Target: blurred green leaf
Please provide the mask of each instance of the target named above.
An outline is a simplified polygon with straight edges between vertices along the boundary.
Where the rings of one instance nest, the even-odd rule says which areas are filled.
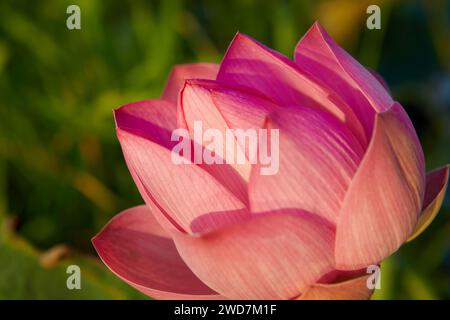
[[[98,261],[90,257],[77,255],[52,267],[44,267],[40,262],[38,253],[22,240],[9,238],[10,239],[0,239],[0,299],[141,299],[146,297],[130,287],[116,277]],[[69,265],[78,265],[81,270],[81,290],[69,290],[65,284],[69,275],[66,271]]]

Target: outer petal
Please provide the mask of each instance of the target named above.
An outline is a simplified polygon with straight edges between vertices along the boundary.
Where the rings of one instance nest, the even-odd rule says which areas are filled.
[[[367,137],[370,137],[373,126],[375,112],[381,112],[387,110],[392,105],[393,101],[388,92],[378,80],[365,68],[361,65],[339,46],[333,40],[320,25],[317,21],[298,43],[295,52],[295,60],[300,70],[318,77],[321,80],[344,100],[347,104],[353,108],[364,127]]]
[[[386,90],[386,91],[390,93],[390,89],[387,83],[383,77],[377,71],[370,69],[372,68],[367,68],[367,69],[378,81]]]
[[[163,100],[144,100],[122,106],[114,111],[116,126],[127,131],[150,140],[168,149],[172,149],[178,142],[171,141],[171,135],[173,130],[177,128],[176,112],[176,108],[173,103]],[[237,179],[232,179],[234,172],[223,166],[216,166],[216,168],[210,168],[206,166],[201,166],[225,186],[242,201],[246,203],[248,199],[246,187],[246,183]],[[135,173],[131,171],[136,184],[139,185],[138,179]],[[149,200],[144,198],[148,204]]]
[[[300,208],[319,215],[334,224],[336,219],[347,189],[363,155],[364,151],[356,138],[348,128],[328,113],[319,110],[306,108],[298,108],[290,111],[280,111],[269,115],[268,126],[269,130],[278,129],[280,135],[279,150],[279,172],[273,175],[260,175],[261,164],[253,167],[249,189],[250,208],[252,212],[256,212],[288,208]],[[272,162],[276,160],[272,154]]]
[[[446,165],[427,174],[426,181],[426,185],[425,196],[423,206],[423,210],[420,217],[418,222],[412,234],[407,241],[410,241],[414,239],[424,231],[431,223],[437,215],[442,204],[445,196],[446,189],[448,184],[449,172],[449,165]]]
[[[191,64],[187,64],[179,65],[174,66],[170,74],[165,88],[161,98],[173,102],[171,103],[176,103],[178,98],[178,94],[183,87],[186,79],[215,79],[219,68],[219,64],[209,63],[195,63]]]
[[[146,138],[168,148],[172,147],[174,143],[171,140],[171,133],[176,127],[176,108],[174,104],[163,100],[143,100],[122,106],[114,111],[116,126]]]
[[[177,248],[184,260],[194,273],[212,288],[222,295],[232,299],[288,299],[296,296],[321,277],[333,269],[333,245],[334,231],[327,223],[308,213],[293,210],[289,212],[285,211],[268,213],[215,232],[196,238],[180,234],[174,236]]]
[[[92,239],[93,244],[103,262],[119,277],[140,291],[154,298],[163,299],[209,299],[220,298],[217,294],[200,281],[189,269],[178,254],[173,242],[154,218],[148,207],[144,206],[139,206],[127,210],[114,217],[97,236]]]
[[[315,284],[312,286],[304,293],[297,298],[299,300],[366,300],[370,298],[373,292],[373,289],[369,289],[367,285],[367,281],[371,275],[369,274],[352,279],[341,282],[329,284]]]
[[[171,133],[176,127],[176,108],[173,103],[163,100],[144,100],[125,105],[115,110],[114,115],[117,128],[124,129],[136,135],[140,136],[164,147],[170,149],[175,145],[171,140]],[[129,169],[134,181],[146,203],[153,209],[156,218],[166,230],[171,230],[175,228],[182,229],[172,217],[166,211],[159,209],[154,197],[150,194],[133,168],[129,165]]]
[[[177,205],[185,208],[171,213],[172,206],[166,204],[177,199],[181,201],[183,197],[174,192],[180,192],[181,186],[175,183],[171,185],[166,182],[173,179],[167,177],[158,187],[153,183],[146,183],[148,176],[142,174],[141,169],[132,162],[139,161],[145,172],[162,176],[169,171],[160,169],[175,170],[172,172],[191,170],[208,181],[203,186],[218,185],[220,184],[196,165],[174,165],[170,156],[170,150],[177,142],[171,141],[171,133],[176,127],[175,107],[172,103],[162,100],[146,100],[126,105],[114,111],[120,141],[120,131],[127,135],[132,136],[150,146],[141,154],[136,149],[132,158],[124,151],[128,149],[122,144],[129,169],[138,188],[146,203],[150,206],[156,205],[159,209],[156,214],[158,221],[168,230],[175,228],[181,230],[186,230],[190,223],[189,219],[183,224],[179,222],[176,213],[196,212],[192,219],[209,212],[196,208],[187,209],[181,202]],[[227,215],[223,207],[217,205],[221,212],[220,219],[223,223],[234,221],[238,218],[235,214],[229,220],[224,219]],[[161,153],[167,163],[158,167],[158,163],[153,162]],[[197,230],[210,228],[214,225],[197,224]],[[152,154],[153,158],[147,158],[148,164],[145,164],[144,156]],[[218,195],[222,193],[215,188],[211,188],[212,192]],[[151,154],[151,148],[158,149],[160,153]],[[184,187],[191,188],[191,181],[187,180]],[[164,196],[164,192],[173,193],[169,196]],[[239,203],[238,207],[233,207],[234,210],[244,205]],[[230,193],[226,189],[225,196]],[[205,219],[201,219],[205,223],[209,221]],[[191,202],[196,200],[192,197]],[[220,185],[219,190],[223,189]],[[216,214],[211,216],[215,218]]]
[[[127,164],[144,198],[151,198],[165,215],[170,217],[179,230],[190,232],[190,224],[196,218],[207,213],[221,212],[220,220],[203,220],[206,224],[199,229],[209,229],[222,226],[229,223],[233,223],[240,220],[234,211],[239,210],[244,215],[246,214],[245,205],[210,175],[199,167],[191,163],[174,163],[172,157],[176,159],[180,157],[177,153],[173,153],[160,145],[124,130],[118,128],[117,132]]]
[[[403,108],[396,102],[389,110],[377,116],[373,136],[368,149],[348,189],[339,217],[337,226],[335,251],[336,259],[336,268],[341,269],[356,269],[371,264],[377,263],[395,251],[407,238],[415,227],[419,213],[422,207],[425,183],[425,171],[423,153],[414,129]]]
[[[229,84],[252,88],[265,95],[281,106],[300,106],[317,108],[328,111],[347,124],[364,144],[366,140],[363,128],[350,107],[337,95],[324,86],[321,81],[308,74],[302,73],[293,61],[266,47],[247,36],[238,33],[230,45],[224,58],[217,76],[217,80]]]

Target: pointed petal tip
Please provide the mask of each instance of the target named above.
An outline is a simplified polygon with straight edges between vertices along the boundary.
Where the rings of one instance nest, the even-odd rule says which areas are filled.
[[[329,37],[329,35],[325,28],[323,26],[319,21],[320,20],[315,20],[315,21],[307,31],[302,38],[302,39],[305,38],[312,33],[316,33],[320,34],[320,36],[324,38]]]
[[[129,106],[133,104],[134,103],[130,103],[128,104],[122,105],[113,109],[112,112],[114,120],[115,126],[117,128],[123,127],[123,117],[125,113],[125,109]],[[137,102],[135,103],[140,103],[138,102]]]
[[[428,228],[428,227],[436,217],[439,212],[445,197],[449,176],[450,165],[449,164],[434,170],[428,173],[426,179],[426,184],[425,197],[423,206],[423,210],[421,214],[414,230],[409,237],[407,241],[412,241]]]
[[[311,29],[313,28],[318,30],[320,31],[324,31],[324,29],[320,22],[318,21],[320,20],[315,20],[315,21],[312,26]]]
[[[216,79],[217,73],[219,69],[220,65],[215,63],[192,63],[190,64],[181,64],[175,65],[172,69],[170,73],[164,90],[161,96],[162,99],[173,103],[177,103],[178,99],[178,95],[185,83],[185,79],[195,78],[202,79]]]
[[[205,79],[186,79],[184,84],[183,86],[183,90],[184,90],[188,87],[197,87],[207,89],[218,86],[218,84],[215,80]]]
[[[232,43],[234,40],[241,39],[253,39],[248,35],[239,31],[237,31],[233,38]]]

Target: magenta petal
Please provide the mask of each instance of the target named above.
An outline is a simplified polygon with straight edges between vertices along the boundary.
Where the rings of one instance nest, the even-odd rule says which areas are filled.
[[[340,47],[333,40],[320,25],[317,21],[302,38],[297,45],[295,52],[295,60],[300,70],[313,75],[317,77],[342,98],[348,105],[352,107],[363,125],[367,136],[370,137],[373,126],[375,112],[381,112],[387,110],[392,105],[393,101],[388,92],[378,80],[365,68]]]
[[[246,206],[209,174],[198,166],[189,162],[183,163],[176,163],[172,160],[186,160],[174,152],[150,140],[118,128],[117,132],[128,167],[143,197],[148,204],[155,203],[167,219],[179,230],[191,232],[190,225],[193,220],[204,214],[216,212],[222,212],[219,220],[210,219],[202,221],[209,223],[203,228],[210,229],[238,221],[235,211],[246,208]]]
[[[231,85],[247,87],[254,89],[274,100],[278,104],[283,106],[302,105],[317,105],[314,101],[314,97],[326,103],[326,95],[321,88],[312,82],[297,71],[295,64],[286,57],[266,47],[248,36],[238,33],[232,41],[222,62],[217,78],[217,80]]]
[[[186,79],[215,79],[219,68],[219,64],[209,63],[194,63],[192,64],[188,64],[178,65],[174,66],[169,76],[169,78],[161,98],[172,102],[173,103],[177,103],[178,95],[183,86]]]
[[[411,233],[415,226],[422,207],[425,185],[425,171],[423,153],[414,129],[406,113],[399,104],[395,103],[388,111],[378,114],[376,120],[372,139],[368,149],[348,189],[338,220],[336,235],[336,245],[335,249],[336,267],[340,269],[357,269],[370,264],[378,263],[399,248],[405,241]]]
[[[359,142],[348,128],[331,115],[320,110],[305,108],[297,108],[289,111],[279,111],[271,114],[268,119],[268,129],[279,129],[280,139],[279,144],[280,152],[278,173],[271,175],[261,175],[261,164],[253,167],[249,188],[250,207],[252,212],[256,212],[286,208],[296,208],[303,209],[318,215],[334,224],[347,189],[363,155],[364,151]]]
[[[334,231],[328,223],[306,212],[292,210],[281,212],[275,212],[259,215],[254,218],[200,237],[192,237],[178,233],[174,238],[178,251],[192,271],[205,283],[223,296],[233,299],[289,299],[297,296],[310,285],[314,283],[323,275],[330,272],[334,268],[333,253],[333,245]]]
[[[295,106],[312,107],[328,111],[347,124],[364,145],[366,141],[364,130],[350,107],[344,103],[340,97],[331,91],[314,77],[299,70],[296,64],[284,56],[266,47],[249,37],[238,33],[230,45],[224,58],[216,80],[232,85],[252,88],[271,99],[280,106],[285,107]]]
[[[124,211],[113,218],[96,237],[92,239],[93,244],[101,259],[117,276],[145,294],[158,299],[214,299],[220,298],[217,294],[203,283],[193,274],[180,257],[172,240],[158,224],[147,206],[139,206]]]

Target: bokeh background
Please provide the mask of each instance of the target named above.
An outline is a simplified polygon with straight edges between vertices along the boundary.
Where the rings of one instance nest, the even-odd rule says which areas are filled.
[[[99,261],[89,240],[117,212],[142,202],[127,170],[116,138],[111,110],[122,104],[141,99],[158,97],[173,64],[200,61],[219,62],[234,34],[239,30],[291,57],[296,42],[315,20],[319,20],[338,43],[365,65],[378,71],[391,87],[393,96],[403,104],[413,121],[424,147],[428,170],[450,161],[450,1],[266,1],[256,0],[202,1],[127,1],[72,0],[68,1],[0,1],[0,299],[38,299],[59,298],[128,299],[145,297],[113,276]],[[404,246],[382,265],[382,287],[373,297],[380,299],[450,299],[450,200],[448,195],[440,214],[429,229],[417,240]],[[66,289],[66,266],[77,263],[82,269],[82,291]],[[378,4],[381,8],[382,30],[368,30],[365,26],[368,4]],[[81,9],[81,30],[70,31],[66,27],[66,7],[77,3]]]

